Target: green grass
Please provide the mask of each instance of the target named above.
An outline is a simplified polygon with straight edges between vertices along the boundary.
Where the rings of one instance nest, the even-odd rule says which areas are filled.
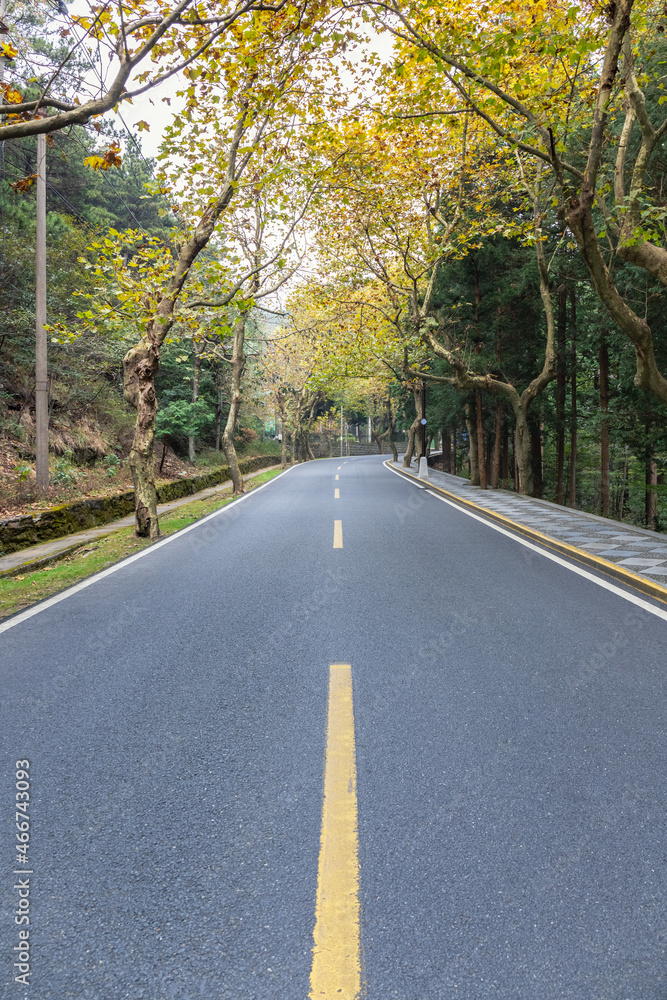
[[[41,569],[22,575],[0,579],[0,618],[5,618],[78,582],[151,545],[151,540],[135,538],[133,528],[123,528],[85,544],[59,561]],[[224,499],[212,497],[179,506],[160,517],[161,536],[166,537],[207,515],[231,503],[235,498],[227,495]],[[264,472],[247,481],[247,491],[251,490],[277,476],[281,469]]]

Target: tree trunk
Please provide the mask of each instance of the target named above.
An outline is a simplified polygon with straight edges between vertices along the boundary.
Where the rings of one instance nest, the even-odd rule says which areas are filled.
[[[452,474],[456,475],[458,474],[457,467],[457,430],[455,426],[452,436],[452,464],[451,468]]]
[[[416,428],[419,426],[418,421],[415,420],[408,430],[408,437],[405,454],[404,453],[403,466],[405,468],[409,468],[411,464],[414,452]]]
[[[419,393],[415,393],[415,403],[416,411],[419,416],[418,446],[418,458],[420,464],[422,458],[427,458],[429,453],[429,437],[427,433],[427,425],[422,421],[426,421],[426,383],[423,379]]]
[[[442,434],[443,458],[442,456],[443,471],[447,473],[451,473],[451,436],[448,430],[443,429]]]
[[[294,417],[294,420],[290,438],[290,446],[291,456],[290,463],[292,466],[296,464],[297,460],[297,452],[300,429],[300,413],[297,411]]]
[[[508,418],[505,414],[503,417],[502,444],[501,479],[504,483],[508,484],[509,478],[509,422]]]
[[[624,457],[622,471],[622,481],[619,489],[617,509],[617,516],[619,520],[623,520],[628,499],[629,492],[628,487],[629,463],[629,449],[627,443],[624,446]]]
[[[198,399],[199,389],[200,370],[201,366],[203,345],[198,349],[197,344],[193,345],[195,353],[194,362],[193,381],[192,402],[196,403]],[[191,435],[188,439],[189,462],[195,463],[195,437]]]
[[[531,451],[532,479],[532,490],[530,495],[541,498],[543,491],[542,466],[542,438],[539,417],[533,413],[528,413],[527,418],[530,433]]]
[[[421,428],[420,420],[421,404],[421,390],[416,388],[413,391],[415,407],[415,418],[408,431],[408,440],[403,463],[403,467],[409,468],[419,439],[419,445],[421,442],[421,436],[419,432]],[[419,450],[417,453],[419,458]]]
[[[601,488],[602,516],[609,516],[609,443],[608,410],[609,397],[608,374],[609,362],[607,345],[603,332],[600,339],[599,358],[599,385],[601,418],[600,451],[601,467]]]
[[[375,425],[374,420],[371,425],[371,439],[374,440],[378,448],[379,454],[382,455],[383,453],[383,448],[380,431]]]
[[[495,426],[495,436],[493,454],[493,463],[491,475],[491,487],[495,489],[498,487],[500,476],[501,450],[502,428],[502,421],[503,415],[501,401],[496,401]]]
[[[287,465],[287,439],[288,435],[287,412],[285,399],[281,392],[276,393],[276,401],[281,419],[281,468],[285,469]]]
[[[569,504],[571,508],[576,508],[576,473],[577,451],[577,391],[576,318],[576,288],[573,282],[571,289],[570,298],[571,355],[571,371],[570,375],[571,395],[570,418],[570,460],[568,482]]]
[[[652,457],[648,457],[646,465],[646,474],[645,511],[646,527],[652,530],[657,530],[657,463]]]
[[[474,420],[473,407],[470,402],[466,402],[465,406],[466,420],[469,442],[469,457],[468,455],[470,481],[471,485],[480,486],[480,480],[476,429]]]
[[[123,361],[124,377],[124,395],[126,400],[136,411],[135,429],[129,459],[135,495],[135,534],[139,537],[159,538],[159,529],[154,472],[154,442],[157,405],[154,380],[159,363],[159,348],[145,335],[136,346],[128,351]]]
[[[315,456],[310,443],[310,421],[308,425],[303,428],[303,440],[304,460],[314,460]]]
[[[516,471],[515,476],[515,488],[517,492],[528,495],[533,495],[533,437],[529,424],[528,415],[523,408],[519,407],[515,410],[516,422],[514,441],[514,450]]]
[[[564,505],[565,499],[564,468],[565,464],[565,413],[566,391],[566,350],[567,286],[563,281],[558,288],[557,347],[557,369],[555,399],[556,413],[556,503]]]
[[[242,397],[241,392],[241,382],[246,360],[244,353],[244,343],[247,313],[238,315],[234,328],[231,363],[230,396],[230,407],[224,431],[222,435],[222,446],[226,456],[232,479],[234,496],[245,492],[244,484],[233,439]]]
[[[387,396],[385,403],[388,425],[387,437],[392,453],[392,460],[397,463],[398,459],[398,454],[396,444],[394,439],[395,423],[395,417],[391,402],[391,398]]]
[[[487,473],[484,442],[484,429],[482,399],[481,393],[478,389],[476,393],[476,420],[477,454],[479,474],[479,482],[480,488],[487,489]]]

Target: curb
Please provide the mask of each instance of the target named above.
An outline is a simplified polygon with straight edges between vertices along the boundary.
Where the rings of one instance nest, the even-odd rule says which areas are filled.
[[[404,477],[420,485],[443,495],[449,500],[464,509],[469,508],[482,518],[499,524],[511,531],[535,542],[542,546],[576,561],[663,603],[667,605],[667,589],[607,560],[550,537],[536,530],[522,525],[502,515],[474,503],[416,476],[402,468],[398,468],[391,462],[382,463]]]
[[[48,555],[33,559],[5,570],[0,570],[0,581],[4,579],[23,574],[32,572],[69,556],[90,542],[105,538],[116,531],[122,529],[111,529],[111,530],[92,539],[84,539]]]

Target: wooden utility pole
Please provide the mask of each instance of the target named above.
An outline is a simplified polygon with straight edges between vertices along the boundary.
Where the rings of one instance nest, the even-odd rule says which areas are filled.
[[[48,388],[46,314],[46,138],[43,134],[37,136],[37,171],[36,192],[37,196],[36,241],[36,349],[35,382],[36,479],[37,489],[47,489],[49,484],[48,417]]]

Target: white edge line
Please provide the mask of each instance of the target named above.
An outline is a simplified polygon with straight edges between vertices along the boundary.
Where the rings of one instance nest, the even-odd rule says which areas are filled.
[[[9,620],[0,624],[0,634],[67,598],[79,592],[98,581],[107,577],[145,556],[150,554],[172,541],[199,527],[211,519],[226,512],[239,503],[257,493],[298,466],[291,466],[267,482],[257,487],[216,511],[183,528],[161,540],[152,544],[140,552],[119,561],[112,566],[89,577],[32,607],[16,615]]]
[[[427,488],[427,493],[457,510],[479,521],[483,524],[506,536],[540,555],[590,581],[602,588],[628,601],[662,619],[667,621],[667,612],[632,594],[608,582],[554,554],[522,538],[516,534],[453,502]],[[383,463],[391,471],[408,483],[412,483],[411,479]]]

